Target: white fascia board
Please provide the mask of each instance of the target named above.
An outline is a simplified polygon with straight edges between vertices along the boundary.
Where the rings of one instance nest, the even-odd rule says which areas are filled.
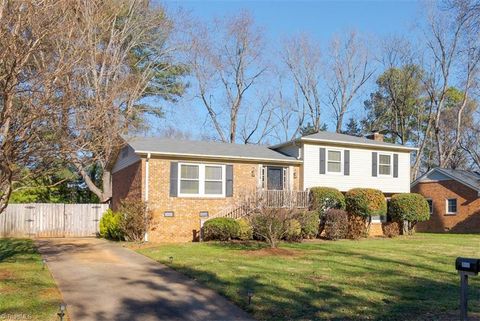
[[[228,160],[234,160],[257,161],[272,162],[283,163],[287,163],[300,164],[303,162],[300,160],[291,159],[293,160],[272,159],[268,158],[246,157],[236,156],[212,155],[194,154],[180,153],[162,152],[144,151],[139,150],[134,153],[145,155],[150,153],[151,155],[172,156],[180,158],[202,158]]]
[[[400,150],[406,152],[418,151],[418,148],[399,145],[383,145],[364,143],[355,142],[351,142],[332,140],[317,139],[309,138],[303,138],[299,139],[303,142],[320,143],[328,144],[333,145],[333,144],[337,145],[350,146],[364,146],[382,150]]]

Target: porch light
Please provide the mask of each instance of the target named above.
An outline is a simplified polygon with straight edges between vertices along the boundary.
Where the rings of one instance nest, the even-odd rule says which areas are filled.
[[[254,166],[251,171],[251,177],[255,177],[256,175],[255,171],[256,173],[256,170]]]
[[[64,319],[66,308],[66,304],[62,302],[59,306],[59,312],[56,314],[60,317],[60,321],[63,321]]]
[[[297,169],[294,169],[293,174],[294,179],[298,178],[297,177]]]

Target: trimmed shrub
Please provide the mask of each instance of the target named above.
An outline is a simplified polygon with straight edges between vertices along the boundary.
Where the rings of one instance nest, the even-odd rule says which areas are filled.
[[[388,213],[392,220],[401,222],[406,221],[408,222],[408,232],[411,233],[415,225],[419,222],[425,221],[430,218],[430,213],[428,203],[425,198],[421,195],[416,193],[406,193],[402,194],[397,194],[393,195],[389,203]]]
[[[388,222],[382,223],[382,227],[383,235],[386,237],[392,238],[397,236],[400,235],[401,231],[401,225],[399,222],[393,221]]]
[[[324,187],[314,187],[310,189],[311,206],[313,210],[317,211],[320,219],[319,224],[319,229],[318,234],[321,234],[323,232],[325,224],[324,216],[326,211],[330,209],[338,209],[345,210],[345,198],[343,194],[336,188]]]
[[[380,190],[367,188],[355,188],[350,190],[346,193],[345,198],[347,212],[367,219],[373,216],[381,216],[386,215],[387,211],[387,203],[383,194]]]
[[[328,187],[314,187],[310,189],[310,195],[311,199],[312,209],[319,211],[320,217],[324,215],[327,210],[331,208],[340,209],[345,209],[345,198],[343,194],[337,189]]]
[[[346,211],[338,209],[329,209],[325,214],[325,228],[324,230],[326,239],[334,240],[343,239],[347,237],[348,231],[348,214]]]
[[[239,229],[238,238],[241,240],[251,240],[253,237],[253,228],[251,224],[248,220],[244,218],[241,218],[237,220],[237,221]]]
[[[364,217],[355,215],[347,212],[348,214],[348,229],[347,238],[352,239],[358,239],[362,237],[368,237],[368,230],[366,222]]]
[[[235,220],[231,218],[215,218],[205,222],[203,226],[203,236],[206,241],[213,240],[225,241],[237,238],[239,237],[240,228],[239,223]]]
[[[296,214],[296,219],[300,222],[301,226],[301,237],[304,239],[311,239],[317,237],[319,230],[319,219],[318,212],[314,211],[303,211]]]
[[[295,219],[290,219],[287,223],[285,235],[285,240],[290,241],[297,241],[297,242],[301,240],[301,234],[302,230],[301,225],[299,221]]]
[[[123,235],[120,224],[122,218],[120,214],[112,211],[111,209],[108,209],[103,215],[100,221],[99,226],[99,233],[102,238],[119,241],[119,240],[123,240]]]
[[[285,239],[289,228],[290,228],[290,220],[295,219],[296,210],[285,208],[279,209],[275,208],[271,208],[264,206],[259,206],[253,213],[251,221],[253,228],[255,238],[261,240],[265,241],[273,248],[277,247],[280,240]]]
[[[122,231],[124,237],[126,241],[133,241],[138,242],[143,241],[145,234],[147,231],[149,222],[151,218],[151,213],[147,210],[145,202],[137,200],[127,200],[129,199],[121,201],[118,211],[121,217],[120,222],[120,227]]]

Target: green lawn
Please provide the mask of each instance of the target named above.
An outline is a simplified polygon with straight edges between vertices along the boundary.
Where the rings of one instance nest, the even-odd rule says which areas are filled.
[[[279,250],[273,251],[265,249],[262,243],[241,244],[215,243],[164,244],[137,250],[141,253],[167,265],[197,280],[227,297],[260,320],[458,320],[459,278],[453,265],[457,256],[480,257],[480,235],[418,234],[412,237],[402,237],[395,239],[369,239],[358,241],[319,241],[281,245]],[[480,276],[470,279],[470,315],[474,321],[480,318]],[[252,304],[247,305],[247,294],[248,290],[253,290]]]
[[[42,260],[40,256],[37,252],[31,240],[17,239],[0,239],[0,320],[57,320],[57,314],[59,305],[61,301],[61,296],[52,277],[47,268],[42,271]]]

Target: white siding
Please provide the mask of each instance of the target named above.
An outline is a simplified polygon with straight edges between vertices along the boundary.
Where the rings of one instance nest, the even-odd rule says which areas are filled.
[[[304,152],[303,156],[304,160],[304,189],[317,186],[333,187],[343,191],[358,187],[365,188],[375,188],[380,190],[385,193],[401,193],[410,191],[410,153],[397,151],[385,151],[385,153],[393,154],[394,153],[398,154],[398,177],[372,176],[372,152],[382,153],[383,151],[378,149],[358,148],[329,146],[308,144],[303,144]],[[320,148],[346,149],[350,150],[350,175],[330,174],[320,174],[319,167]]]
[[[135,153],[133,148],[129,145],[125,147],[124,147],[120,153],[112,171],[112,173],[114,173],[124,168],[128,167],[128,166],[137,162],[140,160],[140,157]]]

